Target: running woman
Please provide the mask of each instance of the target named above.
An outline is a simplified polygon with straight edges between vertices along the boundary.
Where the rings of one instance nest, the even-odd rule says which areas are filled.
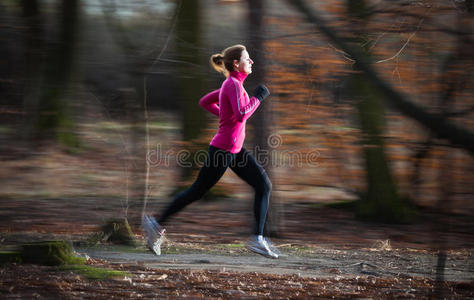
[[[246,247],[250,250],[270,258],[278,258],[279,252],[263,235],[269,203],[269,199],[272,186],[270,179],[264,169],[247,149],[243,147],[246,121],[256,110],[263,101],[270,93],[264,85],[260,85],[256,88],[252,97],[248,95],[243,86],[244,79],[252,72],[253,62],[244,45],[235,45],[225,49],[222,53],[211,55],[210,64],[219,72],[226,76],[221,88],[210,93],[201,98],[199,104],[206,110],[219,117],[219,127],[217,133],[210,143],[207,157],[194,183],[186,190],[178,194],[167,208],[158,216],[144,215],[142,224],[144,229],[148,245],[156,255],[160,255],[160,248],[165,230],[162,226],[172,215],[178,212],[191,203],[202,198],[205,193],[218,182],[229,167],[242,179],[254,188],[255,193],[254,208],[255,224],[254,235]]]

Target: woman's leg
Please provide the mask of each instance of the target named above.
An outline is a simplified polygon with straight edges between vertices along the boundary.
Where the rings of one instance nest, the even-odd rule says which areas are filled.
[[[270,180],[265,170],[256,160],[246,148],[242,148],[241,152],[238,153],[235,159],[230,166],[233,171],[241,178],[253,187],[255,191],[254,212],[256,222],[255,233],[257,235],[263,235],[266,218],[269,205],[269,201],[272,185]]]
[[[178,212],[191,203],[202,198],[202,197],[211,187],[215,185],[225,172],[227,168],[235,157],[236,155],[217,148],[210,145],[208,155],[204,164],[200,170],[197,178],[193,184],[187,189],[176,196],[172,202],[157,219],[160,224],[163,224],[169,217]]]

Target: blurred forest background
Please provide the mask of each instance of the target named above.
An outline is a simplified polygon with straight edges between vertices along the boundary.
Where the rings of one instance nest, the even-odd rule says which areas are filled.
[[[262,154],[259,158],[269,173],[274,185],[272,223],[284,226],[285,208],[300,203],[322,204],[347,203],[359,218],[394,223],[416,222],[420,210],[430,210],[445,214],[470,216],[474,215],[473,158],[474,141],[473,64],[473,1],[449,0],[306,1],[308,7],[301,1],[133,0],[5,0],[0,3],[0,161],[2,230],[13,230],[44,225],[47,231],[50,223],[38,224],[30,216],[50,211],[52,222],[70,215],[127,216],[136,226],[143,208],[154,210],[166,204],[175,192],[191,184],[200,165],[194,159],[206,151],[219,121],[197,104],[201,96],[219,87],[224,78],[209,66],[209,56],[233,44],[245,44],[254,62],[254,73],[245,80],[249,93],[259,82],[267,85],[272,95],[248,122],[246,147]],[[224,207],[230,202],[250,204],[252,197],[250,188],[229,170],[208,198],[231,198],[220,202]],[[77,220],[77,226],[89,226]]]

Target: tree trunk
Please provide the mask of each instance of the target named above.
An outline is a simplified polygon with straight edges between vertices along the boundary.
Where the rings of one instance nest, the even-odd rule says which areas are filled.
[[[206,112],[198,104],[202,91],[202,77],[199,70],[190,64],[201,65],[198,61],[200,48],[200,3],[197,1],[183,1],[178,17],[176,31],[176,60],[179,61],[177,68],[177,86],[180,104],[182,126],[183,140],[187,142],[193,142],[201,135],[206,119]],[[181,182],[191,180],[197,163],[193,160],[195,151],[200,150],[207,145],[203,143],[202,145],[190,145],[187,150],[191,153],[186,161],[186,166],[181,166]]]
[[[255,66],[255,70],[249,81],[248,90],[250,94],[258,84],[269,84],[265,82],[265,64],[264,33],[265,0],[248,0],[249,22],[248,32],[249,40],[247,47]],[[270,129],[272,121],[271,118],[271,98],[270,101],[266,101],[259,108],[257,113],[250,119],[250,123],[254,129],[253,136],[254,153],[257,159],[264,167],[273,184],[273,191],[276,187],[275,182],[272,178],[272,171],[271,158],[269,154],[269,150],[268,139],[271,133]],[[282,228],[284,220],[282,203],[273,193],[271,197],[269,212],[265,229],[267,235],[277,235],[282,232]]]
[[[25,64],[24,73],[25,79],[24,84],[23,105],[24,117],[21,135],[24,142],[25,147],[29,149],[34,146],[33,144],[35,136],[35,126],[38,121],[37,117],[39,98],[42,65],[43,37],[44,31],[38,1],[36,0],[24,0],[21,2],[26,32],[24,42],[24,52]]]
[[[454,173],[452,171],[457,169],[456,149],[447,148],[443,150],[439,160],[441,165],[438,176],[438,184],[440,188],[436,209],[437,215],[448,214],[441,222],[438,217],[432,220],[433,228],[433,247],[438,250],[438,256],[436,268],[436,283],[433,296],[438,299],[444,299],[448,294],[445,283],[445,269],[447,256],[449,232],[451,228],[451,222],[449,214],[451,214],[452,200],[449,196],[454,193],[453,189],[456,185]],[[439,104],[441,113],[447,120],[453,112],[453,107],[456,107],[456,94],[459,94],[467,85],[470,75],[469,68],[466,68],[473,57],[472,50],[472,40],[463,35],[458,34],[455,49],[446,59],[443,63],[441,69],[441,84],[444,88],[441,93]],[[466,1],[465,6],[465,12],[459,13],[457,17],[457,27],[459,32],[462,32],[464,28],[469,28],[469,24],[473,14],[473,1]]]
[[[398,222],[408,221],[410,218],[410,209],[408,205],[404,203],[398,194],[396,184],[392,176],[385,152],[385,147],[383,139],[385,120],[384,115],[385,109],[380,96],[372,85],[370,81],[356,63],[355,68],[359,72],[353,75],[353,89],[356,99],[356,106],[358,113],[362,132],[362,136],[363,153],[366,165],[367,191],[359,203],[357,210],[357,214],[362,218],[367,219],[373,219],[381,221]],[[365,1],[355,0],[348,0],[347,4],[349,16],[353,21],[352,27],[355,35],[353,42],[357,44],[362,44],[367,34],[366,29],[366,25],[368,21],[367,7]],[[370,59],[370,52],[366,47],[363,52],[368,59]]]
[[[59,23],[59,37],[57,42],[48,53],[45,80],[42,92],[39,98],[39,111],[37,127],[40,138],[53,138],[57,139],[59,143],[73,150],[79,146],[79,141],[74,131],[75,122],[69,106],[64,97],[70,83],[73,71],[76,44],[79,25],[79,0],[61,0],[61,13]]]

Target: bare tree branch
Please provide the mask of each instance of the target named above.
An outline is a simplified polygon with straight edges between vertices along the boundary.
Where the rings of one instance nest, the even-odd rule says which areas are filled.
[[[330,28],[325,23],[314,10],[310,7],[302,0],[288,0],[289,3],[297,9],[312,23],[333,42],[336,46],[356,60],[356,64],[365,72],[369,79],[373,81],[381,92],[385,95],[386,101],[403,114],[419,122],[421,125],[430,130],[439,138],[445,139],[449,141],[453,144],[466,149],[469,153],[474,154],[474,133],[464,128],[458,126],[447,120],[443,115],[430,113],[426,111],[420,106],[409,100],[409,97],[394,89],[378,75],[371,65],[370,61],[357,49],[351,47]]]
[[[414,37],[419,30],[425,18],[424,16],[419,22],[417,27],[416,29],[410,36],[402,47],[396,54],[389,58],[377,61],[376,63],[380,63],[392,60],[392,59],[396,58],[401,54],[405,47],[409,44],[410,40]],[[428,14],[431,9],[431,6],[428,11]]]

